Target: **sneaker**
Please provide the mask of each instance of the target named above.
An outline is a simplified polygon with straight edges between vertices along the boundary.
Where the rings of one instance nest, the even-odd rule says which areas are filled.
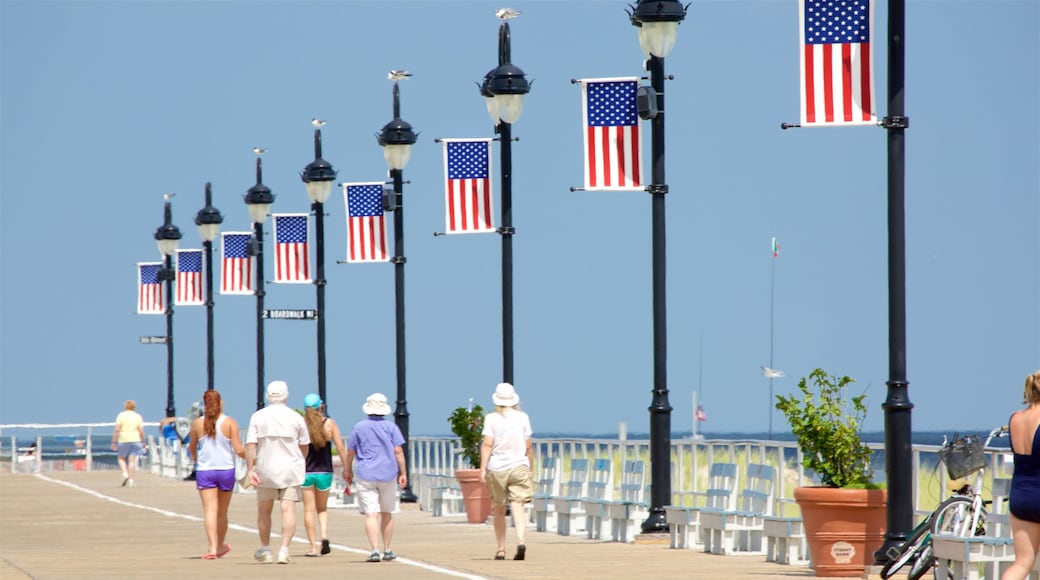
[[[396,559],[397,555],[392,551],[388,551],[383,552],[382,559],[384,561],[391,561]]]
[[[131,487],[131,488],[135,486],[135,483],[133,479],[127,479],[125,483],[126,488],[127,487]]]
[[[289,550],[285,547],[282,547],[279,551],[277,558],[277,564],[286,564],[290,563],[291,559],[289,554]]]
[[[273,562],[273,557],[270,549],[266,548],[261,548],[260,550],[256,551],[254,555],[254,559],[258,562],[264,564],[268,564]]]
[[[378,551],[372,551],[366,561],[369,562],[380,562],[381,559],[380,554]]]
[[[126,487],[129,480],[129,478],[128,474],[124,472],[122,475],[123,479],[122,480],[121,487]]]

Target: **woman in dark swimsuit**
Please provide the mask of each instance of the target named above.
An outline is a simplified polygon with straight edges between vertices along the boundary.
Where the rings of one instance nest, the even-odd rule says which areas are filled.
[[[1015,412],[1010,419],[1010,432],[1011,448],[1014,454],[1014,469],[1009,500],[1010,520],[1015,550],[1015,561],[1002,576],[1002,580],[1024,580],[1033,568],[1040,546],[1040,370],[1026,378],[1024,396],[1025,409]]]

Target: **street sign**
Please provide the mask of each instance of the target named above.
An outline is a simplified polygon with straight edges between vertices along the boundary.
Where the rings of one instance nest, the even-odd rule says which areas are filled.
[[[263,311],[262,319],[279,319],[302,320],[313,320],[317,318],[317,311],[312,309],[301,310],[287,309],[272,309]]]
[[[167,344],[167,336],[140,336],[140,344]]]

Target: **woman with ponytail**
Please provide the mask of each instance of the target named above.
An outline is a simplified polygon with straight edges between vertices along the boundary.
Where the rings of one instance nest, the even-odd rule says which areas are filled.
[[[196,485],[202,502],[205,529],[209,548],[203,559],[214,559],[222,557],[230,551],[231,546],[225,542],[228,526],[228,510],[236,480],[235,475],[235,456],[245,457],[245,449],[240,439],[238,424],[234,419],[223,414],[222,398],[217,390],[207,390],[203,396],[204,410],[202,415],[193,421],[190,432],[189,451],[192,460],[196,465]]]
[[[304,503],[304,520],[306,532],[311,547],[306,556],[311,557],[331,553],[327,532],[328,515],[327,504],[333,479],[332,444],[336,447],[338,453],[344,454],[344,447],[339,428],[335,421],[324,414],[324,404],[318,394],[310,393],[304,399],[305,412],[304,416],[310,436],[310,448],[306,460],[306,477],[302,487]],[[318,546],[319,532],[321,544],[320,551]]]
[[[1040,370],[1026,378],[1023,401],[1026,407],[1014,413],[1009,422],[1011,449],[1014,455],[1014,467],[1009,498],[1010,524],[1014,543],[1015,561],[1002,576],[1002,580],[1020,580],[1028,577],[1040,550]]]

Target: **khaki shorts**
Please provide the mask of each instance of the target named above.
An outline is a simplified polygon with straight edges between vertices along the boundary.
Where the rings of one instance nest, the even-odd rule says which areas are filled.
[[[527,465],[521,465],[508,470],[495,472],[491,471],[487,473],[486,479],[493,503],[499,506],[504,506],[508,502],[531,503],[534,490],[534,484],[530,469]]]
[[[301,501],[302,495],[300,486],[291,486],[283,489],[261,487],[257,488],[257,501],[272,501],[276,500]]]

